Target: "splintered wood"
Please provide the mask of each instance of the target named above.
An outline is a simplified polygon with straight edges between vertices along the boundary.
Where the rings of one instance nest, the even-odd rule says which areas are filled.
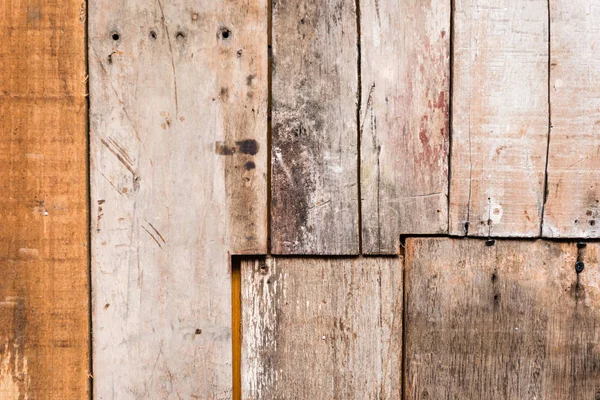
[[[251,260],[242,263],[242,308],[243,318],[242,395],[244,399],[324,399],[343,398],[366,399],[397,399],[401,397],[402,321],[402,274],[400,258],[344,258],[328,259],[284,258]]]
[[[406,256],[405,352],[406,398],[456,399],[596,399],[600,394],[600,351],[595,345],[600,339],[600,275],[599,244],[592,244],[579,251],[574,243],[534,241],[496,241],[495,246],[486,246],[484,240],[436,239],[407,239]],[[586,264],[582,272],[576,273],[575,264],[578,259]]]
[[[231,398],[232,366],[230,253],[266,253],[267,83],[267,2],[262,0],[240,3],[236,0],[127,1],[94,0],[90,5],[91,167],[93,312],[95,399]]]
[[[360,118],[362,229],[363,252],[377,254],[398,253],[400,234],[425,234],[448,233],[448,177],[450,53],[450,1],[438,0],[424,3],[420,1],[365,0],[360,2],[361,42],[361,72],[362,94]]]
[[[600,237],[600,136],[598,132],[600,121],[600,54],[597,49],[600,44],[600,2],[580,0],[550,0],[551,55],[550,70],[551,128],[547,180],[548,184],[542,234],[546,237]]]
[[[454,55],[452,111],[453,116],[449,232],[454,235],[535,237],[540,235],[543,204],[548,126],[548,6],[547,0],[457,0],[454,5]]]
[[[355,0],[326,0],[317,2],[310,0],[276,0],[273,4],[272,143],[272,253],[277,254],[357,254],[359,250],[358,222],[357,121],[358,74],[357,31]]]
[[[86,131],[85,3],[71,0],[52,2],[37,0],[0,1],[0,177],[0,304],[0,399],[84,399],[89,397],[89,350],[87,182]]]

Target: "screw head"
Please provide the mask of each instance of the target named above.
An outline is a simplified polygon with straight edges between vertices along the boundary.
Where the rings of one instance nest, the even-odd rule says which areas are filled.
[[[577,261],[575,264],[575,269],[576,273],[580,273],[584,270],[585,266],[584,262],[582,261]]]

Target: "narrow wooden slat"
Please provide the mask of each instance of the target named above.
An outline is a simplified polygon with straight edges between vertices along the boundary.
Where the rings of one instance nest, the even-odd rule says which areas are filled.
[[[551,67],[550,74],[551,128],[548,167],[548,182],[547,199],[544,210],[543,235],[547,237],[600,237],[600,144],[598,129],[600,122],[600,56],[597,51],[600,44],[600,15],[597,1],[575,1],[551,0],[550,4],[551,28]]]
[[[316,2],[308,0],[278,0],[273,3],[272,142],[272,252],[276,254],[357,254],[359,250],[358,229],[357,134],[357,28],[355,0],[328,0]]]
[[[242,385],[243,399],[325,399],[342,398],[365,399],[399,399],[401,394],[402,271],[400,258],[319,259],[293,258],[266,259],[242,262],[242,318],[243,324]]]
[[[425,234],[448,233],[448,187],[449,105],[450,1],[443,0],[424,3],[419,1],[361,0],[361,90],[362,96],[360,116],[362,230],[363,253],[398,253],[400,234]]]
[[[74,1],[15,0],[0,2],[0,187],[0,326],[0,399],[85,399],[89,392],[89,350],[87,186],[85,23],[85,3]]]
[[[95,398],[112,399],[230,398],[232,394],[231,283],[229,259],[231,253],[266,253],[266,214],[267,1],[239,2],[234,0],[202,1],[181,0],[165,2],[93,0],[90,9],[91,161],[93,310]]]
[[[579,253],[574,243],[534,241],[498,241],[489,248],[483,240],[444,239],[408,239],[406,254],[406,316],[405,325],[406,377],[406,398],[516,399],[520,398],[563,399],[596,398],[600,393],[600,351],[594,345],[600,338],[600,291],[597,284],[600,274],[597,245],[590,246],[580,255],[586,264],[584,271],[577,275],[574,267]]]
[[[457,0],[455,4],[454,27],[453,106],[450,205],[450,233],[455,235],[539,237],[543,204],[548,127],[548,5],[546,0],[522,1],[518,0]]]

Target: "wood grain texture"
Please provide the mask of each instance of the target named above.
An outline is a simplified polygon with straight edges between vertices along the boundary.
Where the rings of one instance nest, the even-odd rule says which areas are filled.
[[[524,1],[516,0],[457,0],[455,4],[454,31],[453,106],[450,205],[450,233],[454,235],[531,237],[540,235],[543,204],[548,127],[548,2],[543,0]]]
[[[544,210],[543,235],[547,237],[600,237],[600,156],[600,136],[597,131],[600,120],[600,57],[597,50],[600,43],[600,1],[575,1],[553,0],[550,2],[551,32],[551,66],[550,75],[551,127],[548,167],[548,182],[547,199]]]
[[[399,252],[399,238],[401,234],[425,234],[448,233],[448,179],[450,52],[450,1],[421,2],[417,1],[361,0],[361,76],[362,96],[360,118],[362,230],[363,252],[383,254]]]
[[[272,134],[272,253],[277,254],[357,254],[359,250],[358,214],[357,127],[358,66],[356,9],[354,0],[328,0],[316,2],[307,0],[275,0],[273,6]]]
[[[402,267],[400,258],[313,259],[299,258],[269,258],[242,263],[242,315],[243,326],[242,387],[244,399],[399,399],[401,394],[402,324]]]
[[[89,392],[89,347],[87,185],[85,22],[85,3],[74,1],[13,0],[0,2],[0,177],[0,316],[0,399],[85,399]]]
[[[266,220],[267,4],[265,0],[241,3],[233,0],[153,2],[94,0],[90,8],[90,30],[92,245],[95,399],[166,399],[189,398],[231,399],[232,392],[231,292],[230,253],[266,253]]]
[[[598,245],[590,245],[580,256],[587,264],[583,272],[577,275],[574,265],[579,256],[575,243],[497,240],[495,246],[487,247],[483,240],[441,238],[437,239],[406,239],[406,308],[405,312],[406,398],[527,399],[593,399],[600,396],[600,352],[595,345],[600,338],[600,303]]]

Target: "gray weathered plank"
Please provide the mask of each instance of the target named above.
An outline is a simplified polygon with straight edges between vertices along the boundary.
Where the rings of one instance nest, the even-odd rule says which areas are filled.
[[[229,253],[266,253],[267,0],[240,3],[234,0],[128,1],[95,0],[90,3],[90,46],[92,249],[94,364],[94,397],[100,399],[139,399],[212,398],[231,398],[231,295]]]
[[[457,0],[455,4],[454,29],[453,104],[450,204],[450,233],[455,235],[532,237],[540,234],[543,203],[548,127],[548,3],[544,0],[521,1],[517,0]]]
[[[362,235],[364,253],[398,253],[400,234],[423,234],[448,233],[448,187],[449,107],[450,1],[443,0],[424,3],[419,1],[361,0],[361,90],[362,96],[360,116]]]
[[[550,0],[551,28],[551,64],[550,75],[551,127],[548,167],[548,183],[547,198],[544,210],[543,235],[547,237],[600,237],[600,155],[600,137],[597,132],[600,121],[600,56],[597,49],[600,44],[600,2],[580,0]]]
[[[401,258],[364,258],[342,259],[270,258],[242,263],[242,308],[243,318],[242,373],[243,399],[399,399],[401,390],[402,275]]]
[[[272,137],[272,252],[276,254],[355,254],[359,253],[358,224],[357,119],[357,28],[355,0],[328,0],[316,2],[307,0],[278,0],[273,2]]]
[[[527,399],[594,399],[600,394],[600,351],[594,345],[600,338],[600,303],[598,245],[590,245],[581,256],[587,265],[582,273],[576,274],[574,266],[579,254],[575,244],[539,241],[497,241],[494,246],[487,247],[482,239],[407,239],[406,260],[405,350],[406,354],[406,398]]]

